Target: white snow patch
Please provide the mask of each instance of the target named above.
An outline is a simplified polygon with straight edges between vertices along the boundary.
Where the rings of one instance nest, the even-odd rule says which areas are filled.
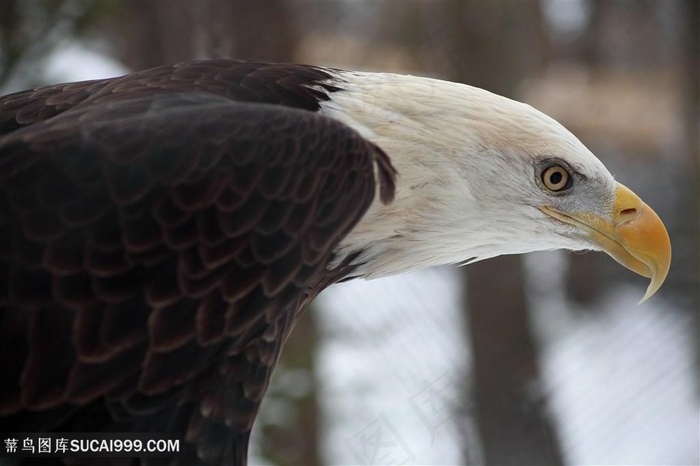
[[[355,281],[333,287],[318,298],[319,320],[323,335],[318,379],[322,381],[321,402],[329,416],[325,420],[324,458],[327,464],[461,464],[460,438],[454,424],[455,414],[466,398],[466,363],[470,358],[462,337],[464,331],[461,316],[459,276],[454,269],[440,268],[372,281]]]
[[[532,313],[541,345],[543,380],[567,464],[584,465],[700,465],[700,405],[695,378],[697,374],[695,355],[698,335],[690,313],[675,308],[672,302],[664,300],[662,292],[641,306],[636,304],[644,289],[633,286],[619,288],[609,294],[598,309],[576,309],[562,294],[566,252],[559,251],[555,253],[536,253],[526,256]]]
[[[47,82],[56,83],[97,79],[120,76],[131,72],[125,65],[103,54],[94,51],[77,41],[64,41],[47,58],[43,66],[42,74]]]
[[[562,277],[566,266],[566,252],[527,254],[526,263],[532,292],[529,298],[540,349],[543,385],[567,465],[699,465],[699,412],[695,360],[696,331],[690,316],[659,295],[640,307],[636,304],[644,289],[630,286],[610,294],[598,310],[578,309],[564,298]],[[439,395],[431,401],[443,410],[465,402],[470,355],[464,337],[461,294],[462,278],[452,267],[366,282],[358,281],[332,287],[318,299],[319,317],[324,334],[319,357],[322,404],[326,413],[324,433],[324,457],[326,464],[464,464],[462,437],[441,409],[416,408],[429,405],[430,397],[419,398],[432,387]],[[411,400],[426,401],[424,406]]]

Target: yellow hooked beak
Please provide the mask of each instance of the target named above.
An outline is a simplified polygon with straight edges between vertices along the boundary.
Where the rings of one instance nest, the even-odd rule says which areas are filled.
[[[617,183],[612,214],[610,219],[584,212],[564,213],[549,207],[542,207],[542,211],[559,220],[584,229],[588,234],[590,239],[618,262],[634,272],[652,279],[640,303],[646,301],[660,288],[668,273],[671,259],[671,246],[668,234],[658,215],[635,194],[622,184]]]

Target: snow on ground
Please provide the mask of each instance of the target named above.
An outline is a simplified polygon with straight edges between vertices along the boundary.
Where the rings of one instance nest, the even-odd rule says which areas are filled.
[[[675,308],[673,303],[663,298],[663,291],[644,304],[636,304],[645,291],[640,287],[629,286],[610,292],[600,307],[594,310],[575,309],[563,299],[559,282],[562,276],[565,252],[537,253],[527,256],[529,277],[538,277],[539,285],[531,280],[533,315],[543,346],[542,356],[543,376],[565,456],[569,464],[604,465],[700,465],[700,410],[695,353],[697,349],[697,332],[690,314]]]
[[[599,309],[575,311],[563,298],[562,294],[550,290],[562,274],[564,252],[556,254],[531,254],[526,262],[531,276],[538,276],[539,285],[532,280],[532,308],[539,335],[544,343],[542,354],[543,372],[552,411],[555,415],[564,452],[569,464],[615,465],[697,465],[700,460],[697,371],[694,358],[697,342],[697,333],[689,313],[675,309],[673,303],[663,299],[663,292],[641,305],[636,305],[644,290],[632,286],[612,291]]]
[[[44,84],[51,84],[113,77],[128,73],[129,69],[121,63],[103,54],[88,48],[82,43],[78,41],[65,39],[55,45],[53,51],[46,56],[38,65],[38,69],[31,68],[31,73],[37,73],[37,76],[27,76],[28,70],[21,66],[9,78],[0,91],[4,94],[21,91],[32,85],[27,82],[36,83],[38,75],[38,81]]]
[[[324,334],[320,359],[323,405],[329,414],[325,422],[325,459],[328,464],[464,464],[460,451],[461,439],[445,410],[464,401],[470,355],[465,341],[460,308],[461,275],[453,268],[440,268],[388,279],[349,282],[329,289],[318,299],[319,316]],[[636,306],[644,290],[635,286],[615,292],[594,312],[575,312],[564,300],[559,281],[566,253],[544,253],[527,256],[528,271],[538,279],[530,300],[541,345],[543,380],[567,465],[699,465],[697,371],[694,366],[695,332],[687,313],[680,312],[659,296],[642,305]]]
[[[460,407],[465,365],[469,358],[466,346],[462,339],[463,327],[460,318],[459,288],[458,277],[448,269],[440,268],[402,276],[372,281],[354,281],[336,286],[324,292],[316,301],[322,336],[318,379],[323,381],[321,393],[323,407],[329,414],[325,420],[324,456],[328,464],[431,464],[460,462],[460,443],[452,422],[453,408]]]
[[[44,64],[42,74],[48,83],[56,83],[106,78],[124,75],[130,71],[125,65],[103,54],[93,51],[76,41],[66,41],[56,48],[54,53],[50,54]]]
[[[552,410],[556,414],[565,453],[572,464],[643,465],[698,465],[698,413],[697,386],[692,377],[697,373],[693,363],[693,329],[690,315],[673,310],[671,304],[658,299],[640,306],[636,305],[642,290],[635,288],[613,293],[596,316],[571,317],[576,321],[563,336],[546,344],[543,364]]]

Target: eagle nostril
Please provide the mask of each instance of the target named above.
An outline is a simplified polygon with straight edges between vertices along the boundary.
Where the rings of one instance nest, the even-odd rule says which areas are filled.
[[[626,209],[622,209],[619,213],[619,217],[620,223],[624,223],[631,220],[635,219],[639,214],[639,209],[635,208],[624,208]]]

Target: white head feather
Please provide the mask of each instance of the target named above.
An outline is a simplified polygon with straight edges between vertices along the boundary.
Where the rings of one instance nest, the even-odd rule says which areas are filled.
[[[356,273],[371,278],[437,265],[483,259],[498,255],[559,248],[590,249],[595,247],[565,234],[571,227],[556,221],[539,210],[553,197],[540,187],[535,167],[548,157],[563,160],[585,178],[596,182],[598,197],[614,193],[615,183],[612,176],[598,159],[574,136],[556,121],[529,106],[471,86],[432,79],[390,74],[342,72],[339,77],[342,90],[331,95],[331,100],[322,104],[322,113],[345,122],[384,150],[398,172],[396,198],[389,206],[375,201],[362,220],[342,242],[336,252],[338,261],[353,252],[362,251],[356,262],[362,264]]]

